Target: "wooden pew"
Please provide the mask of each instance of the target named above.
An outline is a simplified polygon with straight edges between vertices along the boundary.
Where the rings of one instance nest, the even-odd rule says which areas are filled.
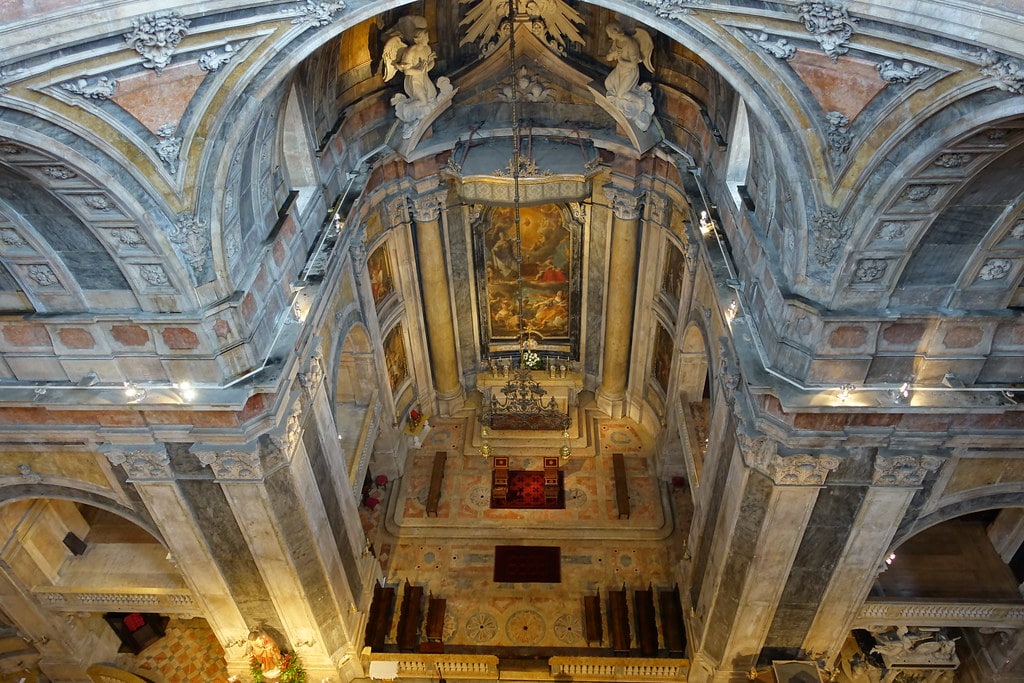
[[[383,650],[386,639],[390,631],[396,596],[395,587],[385,586],[375,583],[373,596],[364,637],[364,646],[369,648],[373,651],[379,651]]]
[[[444,476],[447,455],[445,451],[437,451],[435,454],[426,505],[426,510],[428,517],[436,517],[441,493],[442,483]]]
[[[423,587],[410,584],[407,580],[403,592],[402,605],[397,629],[396,640],[400,651],[407,652],[414,651],[418,645],[420,625],[422,618]]]
[[[588,595],[583,597],[583,606],[585,637],[588,643],[595,643],[600,644],[603,639],[603,630],[599,594],[597,595]]]
[[[446,607],[446,598],[436,598],[431,594],[428,599],[428,605],[425,626],[425,634],[427,641],[419,644],[419,652],[424,653],[440,654],[444,652],[443,642],[443,636]]]
[[[613,453],[613,461],[614,481],[616,496],[616,501],[619,519],[628,519],[630,515],[630,509],[627,478],[625,472],[624,457],[622,453]]]
[[[653,591],[650,587],[646,590],[640,590],[634,591],[634,609],[637,628],[637,634],[642,656],[649,657],[655,657],[658,651],[658,636],[655,611]]]
[[[686,644],[686,638],[685,629],[678,586],[671,591],[664,590],[659,592],[659,603],[662,632],[666,649],[671,656],[680,657],[685,656]]]
[[[622,590],[609,590],[608,595],[608,613],[610,638],[613,651],[617,654],[628,654],[631,643],[631,636],[626,591],[624,587]]]

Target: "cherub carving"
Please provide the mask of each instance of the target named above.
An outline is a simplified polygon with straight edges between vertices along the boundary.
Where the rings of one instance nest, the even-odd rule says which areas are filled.
[[[610,24],[605,31],[612,42],[610,51],[606,56],[607,60],[616,62],[615,66],[606,78],[605,83],[606,95],[609,101],[626,115],[629,120],[641,130],[645,130],[649,127],[654,113],[653,98],[650,92],[650,84],[640,85],[640,66],[641,62],[650,72],[654,71],[651,57],[653,50],[653,40],[646,30],[637,27],[630,36],[619,24]]]
[[[446,96],[452,93],[452,87],[447,77],[439,78],[436,87],[429,77],[429,71],[435,66],[436,54],[430,46],[426,19],[421,16],[405,16],[398,20],[393,28],[387,32],[388,38],[383,49],[384,80],[389,81],[399,72],[404,73],[404,94],[396,94],[390,102],[396,107],[396,115],[406,126],[402,137],[410,137],[417,123],[436,105],[440,88],[441,95]]]

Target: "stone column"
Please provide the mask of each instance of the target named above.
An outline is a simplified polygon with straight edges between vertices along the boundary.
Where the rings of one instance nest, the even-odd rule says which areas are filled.
[[[608,269],[607,298],[605,319],[602,370],[601,382],[595,397],[600,408],[613,417],[622,417],[625,413],[625,396],[628,378],[630,350],[636,294],[639,220],[642,204],[640,196],[612,186],[605,186],[604,191],[612,206],[613,218]]]
[[[830,662],[838,655],[854,621],[870,591],[890,549],[891,542],[912,499],[928,472],[937,469],[942,460],[928,456],[879,456],[875,459],[872,483],[860,507],[838,564],[833,571],[803,646],[805,651]]]
[[[462,407],[464,400],[464,391],[459,379],[454,329],[444,245],[440,221],[440,213],[445,196],[443,191],[412,198],[412,213],[416,227],[417,249],[423,306],[433,375],[439,413],[451,415]]]
[[[227,661],[237,660],[248,671],[244,643],[248,633],[248,626],[236,605],[234,598],[206,541],[205,531],[198,526],[195,516],[183,498],[175,483],[169,457],[164,446],[159,444],[139,447],[109,446],[101,449],[112,465],[123,467],[128,477],[158,527],[175,561],[191,590],[194,601],[225,650]]]

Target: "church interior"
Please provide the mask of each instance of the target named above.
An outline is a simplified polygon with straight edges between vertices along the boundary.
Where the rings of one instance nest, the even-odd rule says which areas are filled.
[[[1024,4],[1018,0],[390,0],[51,0],[0,3],[0,675],[2,683],[468,681],[1024,683]]]

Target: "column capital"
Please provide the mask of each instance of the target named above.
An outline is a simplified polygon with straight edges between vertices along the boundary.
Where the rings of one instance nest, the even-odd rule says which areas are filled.
[[[436,191],[410,198],[412,212],[414,221],[418,223],[429,222],[438,220],[441,210],[444,205],[445,193],[440,191]]]
[[[876,455],[872,477],[872,485],[877,486],[910,487],[921,486],[928,473],[936,470],[941,466],[943,459],[935,456],[921,455],[922,456],[881,454]]]
[[[211,468],[217,480],[256,481],[263,479],[264,472],[260,457],[259,448],[257,442],[252,442],[239,446],[229,446],[225,447],[215,446],[193,446],[191,451],[201,463]]]
[[[807,454],[801,454],[792,456],[780,456],[771,461],[769,475],[776,485],[785,486],[820,486],[824,485],[828,473],[837,469],[841,463],[838,457],[826,455],[814,456]]]
[[[169,481],[173,479],[173,474],[168,453],[162,444],[133,447],[133,446],[108,445],[101,445],[99,449],[113,466],[122,466],[132,482],[151,481]]]
[[[605,195],[610,202],[613,213],[616,218],[623,220],[635,220],[639,219],[643,204],[643,193],[639,194],[609,184],[603,187]]]

